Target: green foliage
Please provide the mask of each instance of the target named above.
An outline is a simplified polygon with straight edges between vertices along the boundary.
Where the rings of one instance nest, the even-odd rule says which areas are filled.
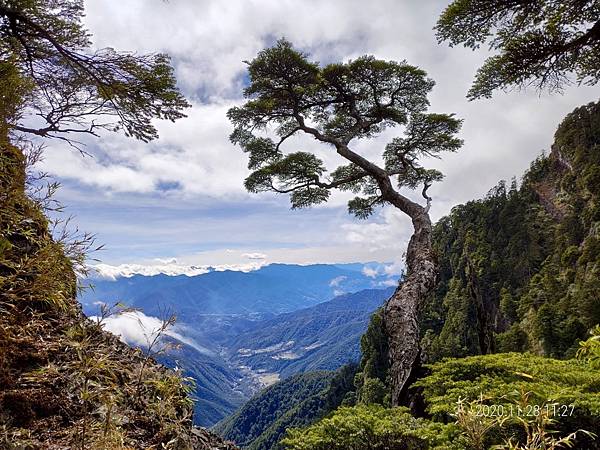
[[[564,361],[525,354],[509,353],[471,357],[460,359],[447,359],[430,366],[431,374],[415,384],[423,389],[428,411],[435,420],[446,421],[456,417],[458,406],[476,402],[471,406],[479,411],[479,420],[487,420],[490,429],[497,429],[488,436],[492,443],[499,444],[510,438],[518,440],[527,438],[522,432],[524,428],[543,425],[546,429],[551,429],[564,436],[580,429],[594,431],[600,429],[600,373],[588,364],[575,360]],[[599,448],[590,443],[590,437],[584,434],[578,437],[579,448]]]
[[[438,41],[448,41],[451,46],[462,44],[467,48],[476,49],[486,42],[497,53],[489,57],[478,71],[475,81],[468,94],[469,99],[491,97],[493,90],[514,86],[523,87],[531,84],[554,91],[571,82],[570,75],[574,74],[577,82],[594,86],[600,79],[600,6],[596,0],[551,0],[518,2],[505,0],[455,0],[448,6],[439,19],[436,28]]]
[[[577,357],[582,360],[586,362],[592,367],[596,369],[600,368],[600,325],[595,326],[590,333],[591,335],[588,339],[580,343],[580,347],[577,353]]]
[[[0,96],[4,99],[1,113],[6,116],[0,118],[0,303],[14,304],[23,303],[35,309],[65,310],[73,307],[72,300],[75,295],[75,277],[73,273],[71,261],[65,256],[62,244],[51,239],[48,229],[48,221],[36,203],[29,198],[25,190],[26,182],[26,159],[21,150],[9,141],[6,121],[18,115],[22,98],[28,92],[26,83],[11,64],[0,62],[0,74],[6,77],[0,79]]]
[[[405,408],[386,408],[380,405],[358,405],[354,407],[340,407],[333,414],[306,428],[290,430],[282,443],[286,448],[295,450],[346,449],[460,449],[468,450],[503,449],[536,450],[565,448],[598,449],[600,445],[592,431],[600,430],[600,374],[594,365],[598,354],[598,330],[590,340],[582,344],[581,360],[562,361],[528,354],[509,353],[444,360],[429,366],[430,374],[417,382],[414,388],[422,390],[429,419],[416,418]]]
[[[341,405],[353,388],[353,379],[356,369],[354,365],[346,365],[335,372],[311,372],[290,377],[266,389],[245,404],[239,411],[216,426],[216,430],[227,439],[234,441],[245,448],[252,450],[272,450],[280,447],[278,443],[288,428],[306,426],[324,417]]]
[[[596,434],[580,429],[567,434],[561,433],[555,429],[556,421],[553,417],[562,412],[562,407],[554,403],[543,402],[539,403],[532,402],[533,393],[522,391],[507,395],[503,398],[504,404],[495,403],[490,406],[489,402],[493,399],[486,398],[482,395],[476,400],[459,399],[455,412],[456,422],[460,429],[467,444],[467,448],[473,450],[483,450],[488,448],[495,450],[552,450],[560,448],[571,448],[577,445],[584,445],[584,440],[594,441]]]
[[[361,338],[361,353],[362,355],[359,369],[354,382],[357,389],[357,401],[364,403],[383,403],[389,401],[389,392],[381,392],[382,386],[388,386],[388,372],[389,368],[388,353],[388,344],[383,317],[383,309],[379,308],[371,317],[367,330]]]
[[[31,87],[28,81],[21,76],[13,60],[8,59],[0,61],[0,126],[4,135],[8,130],[8,123],[12,121],[17,120],[20,116],[20,111],[23,101],[30,94]]]
[[[511,325],[509,329],[502,333],[495,335],[496,343],[496,348],[498,352],[502,352],[519,351],[519,352],[526,351],[529,346],[528,337],[518,322],[516,322]]]
[[[361,405],[353,407],[340,407],[334,414],[303,430],[295,429],[289,431],[288,436],[281,442],[286,448],[292,450],[373,450],[461,449],[458,428],[452,424],[435,423],[422,419],[413,417],[406,408],[395,408],[387,409],[377,405]]]
[[[313,180],[318,178],[324,171],[323,162],[310,153],[302,152],[297,152],[279,158],[274,162],[253,172],[245,181],[245,186],[248,191],[255,193],[274,190],[285,192],[299,182],[303,187],[289,191],[293,209],[326,202],[330,194],[329,190],[319,186],[311,184]],[[275,189],[273,181],[273,175],[278,177],[281,186]]]
[[[388,390],[385,385],[380,379],[374,378],[365,378],[360,385],[360,389],[359,393],[358,402],[362,404],[384,404],[386,395]]]
[[[440,268],[440,281],[426,308],[422,322],[424,348],[431,362],[449,356],[462,356],[500,351],[530,351],[555,357],[573,357],[580,341],[591,327],[600,322],[600,305],[597,300],[600,289],[600,258],[598,207],[600,199],[597,194],[594,175],[600,160],[600,104],[594,103],[578,108],[565,118],[556,133],[552,152],[535,160],[519,186],[514,180],[509,187],[502,181],[483,199],[455,207],[450,214],[435,225],[433,238]]]
[[[434,84],[422,70],[403,62],[385,61],[366,56],[344,63],[336,63],[323,66],[308,60],[307,55],[295,50],[289,42],[281,40],[271,48],[261,51],[248,67],[250,84],[243,93],[248,100],[243,106],[231,108],[227,114],[235,128],[229,139],[249,155],[248,167],[253,171],[244,184],[250,192],[272,191],[289,195],[293,209],[327,202],[332,189],[346,190],[361,195],[350,201],[348,211],[363,219],[373,213],[373,208],[389,201],[390,177],[396,177],[396,187],[414,189],[421,185],[425,190],[443,177],[440,172],[420,166],[419,159],[425,157],[438,157],[441,152],[458,150],[463,142],[456,137],[462,122],[451,115],[427,113],[427,96]],[[301,132],[332,148],[351,163],[328,171],[324,163],[311,152],[296,152],[284,154],[283,143]],[[387,128],[399,125],[404,128],[404,137],[393,138],[382,153],[386,165],[381,168],[352,151],[349,146],[353,140],[375,137]]]
[[[46,121],[45,127],[31,128],[20,121],[21,117],[16,117],[9,125],[14,130],[46,137],[56,137],[72,142],[74,133],[96,134],[101,129],[115,130],[123,129],[127,135],[146,141],[157,138],[157,131],[151,122],[154,117],[173,121],[184,116],[182,109],[189,106],[177,89],[168,56],[164,54],[140,55],[128,52],[118,52],[111,48],[92,50],[90,36],[81,23],[84,11],[83,0],[26,0],[17,2],[1,2],[0,7],[0,61],[12,63],[30,86],[29,95],[24,98],[28,114],[32,112]]]
[[[270,386],[250,400],[237,412],[216,427],[217,431],[224,437],[233,441],[242,446],[253,446],[253,448],[266,448],[255,441],[261,439],[269,441],[286,429],[279,430],[279,426],[300,425],[305,425],[304,420],[315,416],[322,407],[322,395],[327,388],[333,376],[333,372],[311,372],[306,374],[295,375],[283,381]],[[299,410],[304,412],[303,416],[298,415]],[[276,439],[271,444],[277,443]]]
[[[434,245],[440,266],[440,280],[424,315],[423,328],[428,333],[427,353],[430,358],[437,359],[444,356],[463,356],[494,351],[496,344],[493,339],[493,332],[503,331],[520,317],[518,298],[533,273],[539,269],[550,249],[553,224],[541,206],[537,204],[534,191],[524,187],[517,189],[514,183],[509,189],[502,181],[484,200],[474,201],[454,208],[449,216],[441,219],[434,227]]]

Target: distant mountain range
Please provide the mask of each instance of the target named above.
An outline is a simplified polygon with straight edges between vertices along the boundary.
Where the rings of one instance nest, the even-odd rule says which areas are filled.
[[[316,265],[305,265],[271,264],[250,272],[226,270],[210,272],[194,276],[181,275],[175,276],[160,274],[153,276],[135,275],[113,279],[93,279],[94,288],[83,291],[80,300],[87,314],[97,313],[95,303],[123,301],[130,306],[140,308],[148,315],[157,316],[163,308],[170,308],[177,314],[182,322],[193,324],[200,316],[208,314],[247,315],[258,313],[274,315],[312,306],[344,293],[393,285],[398,278],[385,273],[381,264],[370,264]]]
[[[94,280],[95,289],[84,292],[80,300],[86,313],[93,315],[97,310],[97,302],[113,303],[120,301],[129,306],[142,309],[146,316],[158,316],[163,309],[171,309],[179,317],[174,333],[169,335],[169,340],[178,340],[179,348],[158,359],[167,365],[181,368],[186,376],[196,379],[196,423],[203,426],[210,426],[229,415],[260,389],[295,374],[316,370],[334,370],[347,363],[358,361],[360,337],[366,328],[371,313],[390,296],[394,288],[385,286],[398,281],[386,273],[382,264],[371,264],[317,265],[308,266],[275,264],[250,272],[228,271],[214,271],[194,276],[160,274],[152,276],[137,275]],[[116,318],[107,323],[107,328],[124,336],[123,326],[132,327],[131,321],[125,325]]]

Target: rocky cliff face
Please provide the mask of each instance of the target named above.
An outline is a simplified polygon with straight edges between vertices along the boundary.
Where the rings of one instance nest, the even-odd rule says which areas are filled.
[[[192,404],[188,397],[189,389],[179,375],[161,366],[140,352],[126,346],[82,314],[76,300],[76,279],[71,258],[66,256],[68,245],[54,240],[48,230],[48,222],[40,206],[25,194],[25,159],[21,150],[9,142],[6,129],[0,123],[0,448],[7,449],[233,449],[237,448],[205,430],[192,427]]]

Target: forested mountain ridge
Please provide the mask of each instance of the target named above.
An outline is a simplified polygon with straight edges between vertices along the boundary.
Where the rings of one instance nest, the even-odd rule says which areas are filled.
[[[440,220],[434,228],[434,243],[441,270],[440,281],[423,321],[425,352],[431,361],[446,356],[462,356],[503,351],[530,351],[542,355],[562,358],[574,356],[579,341],[585,338],[589,330],[600,321],[600,103],[591,103],[578,108],[566,117],[557,129],[550,153],[537,158],[523,177],[521,184],[501,182],[489,192],[486,198],[455,207],[450,215]]]
[[[282,448],[278,443],[288,428],[306,426],[325,416],[343,403],[347,395],[353,388],[353,379],[356,369],[356,365],[346,365],[336,371],[320,371],[298,374],[281,381],[257,394],[235,413],[215,426],[214,430],[226,438],[236,442],[244,448],[251,450],[268,450]]]
[[[550,153],[537,158],[522,178],[521,184],[501,182],[483,199],[457,206],[434,225],[433,244],[440,268],[440,276],[434,293],[426,304],[420,320],[422,334],[422,362],[435,362],[444,357],[455,357],[509,351],[529,351],[542,355],[563,358],[572,357],[589,330],[600,321],[600,225],[599,189],[600,185],[600,103],[590,103],[576,109],[564,119],[557,129]],[[387,382],[388,368],[386,333],[380,314],[375,314],[362,343],[363,354],[358,385],[379,380],[381,390]]]
[[[519,182],[501,182],[483,198],[456,207],[435,225],[433,241],[441,271],[438,284],[421,316],[423,369],[411,389],[418,402],[411,403],[411,410],[390,407],[390,386],[386,331],[380,310],[374,314],[361,343],[363,357],[354,382],[356,406],[341,408],[307,428],[288,430],[288,436],[279,445],[292,450],[364,448],[472,449],[557,448],[563,446],[591,449],[600,448],[595,433],[600,425],[600,392],[597,371],[600,354],[600,328],[588,341],[589,332],[600,320],[600,103],[590,103],[571,112],[558,127],[550,153],[537,158]],[[540,412],[528,416],[519,413],[520,408],[538,408]],[[571,409],[569,414],[559,415],[552,411],[557,405]],[[498,407],[497,415],[481,414],[482,408]]]

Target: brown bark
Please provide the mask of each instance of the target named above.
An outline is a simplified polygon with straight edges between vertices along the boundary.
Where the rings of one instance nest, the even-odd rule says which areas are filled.
[[[388,335],[390,370],[392,394],[392,405],[397,406],[409,403],[407,389],[420,366],[421,357],[419,319],[419,313],[424,302],[434,287],[437,279],[437,267],[432,247],[432,225],[426,208],[412,217],[414,232],[409,243],[407,251],[407,271],[406,278],[386,304],[384,311],[385,324]]]
[[[424,207],[402,195],[394,189],[388,172],[350,149],[346,143],[326,136],[314,128],[307,126],[302,116],[296,112],[295,117],[300,129],[313,136],[318,140],[335,146],[338,154],[357,165],[377,181],[381,194],[381,198],[396,207],[411,218],[414,230],[407,249],[407,277],[386,304],[384,310],[384,320],[388,341],[392,397],[392,405],[397,406],[410,403],[406,396],[406,391],[420,367],[421,355],[419,321],[419,313],[422,305],[435,286],[438,271],[432,247],[432,225],[429,213],[431,198],[426,194],[430,184],[424,183],[422,194],[428,204]]]

